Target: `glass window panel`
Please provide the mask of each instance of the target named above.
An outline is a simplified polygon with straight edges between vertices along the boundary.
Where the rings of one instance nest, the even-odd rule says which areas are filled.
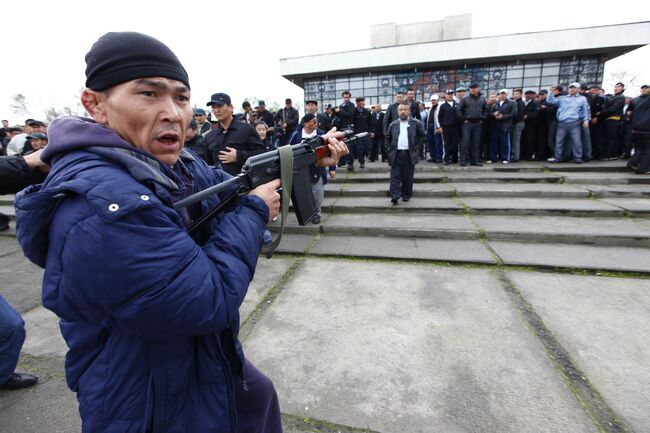
[[[523,76],[523,69],[518,69],[512,70],[508,69],[506,77],[508,80],[518,78],[522,78]]]
[[[539,77],[536,77],[532,78],[525,78],[523,81],[523,87],[527,88],[531,88],[534,90],[538,90],[538,89],[540,85],[540,79]]]
[[[558,65],[548,66],[545,64],[543,68],[543,75],[548,76],[558,76],[560,72],[560,66]]]
[[[508,70],[521,69],[523,69],[523,62],[519,61],[514,61],[516,62],[508,62],[507,67]]]
[[[489,80],[495,80],[499,81],[504,79],[506,75],[506,71],[505,67],[501,68],[491,68],[489,76]]]
[[[378,90],[377,88],[373,88],[371,89],[364,89],[363,92],[363,96],[368,97],[376,97],[378,94]]]
[[[522,86],[522,78],[516,79],[507,78],[505,88],[507,88],[511,90],[515,88],[521,88]]]
[[[524,71],[524,77],[537,77],[541,75],[541,67],[537,66],[538,67],[530,67],[527,65]]]
[[[336,93],[334,92],[325,92],[322,94],[322,98],[328,100],[336,100]]]
[[[363,85],[364,89],[375,89],[380,86],[377,77],[368,77],[364,79]]]

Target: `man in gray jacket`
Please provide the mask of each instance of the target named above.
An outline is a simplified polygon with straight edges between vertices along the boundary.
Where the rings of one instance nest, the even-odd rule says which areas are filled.
[[[470,94],[463,97],[459,104],[458,108],[459,114],[462,119],[461,130],[461,152],[460,165],[464,167],[470,161],[472,166],[479,166],[483,165],[479,161],[479,155],[482,124],[487,115],[487,104],[485,98],[480,92],[480,88],[478,83],[472,83],[470,86]]]
[[[410,104],[403,103],[398,106],[399,118],[389,125],[386,134],[386,147],[389,164],[391,168],[390,191],[392,204],[397,205],[399,198],[406,202],[410,200],[413,188],[414,168],[419,161],[420,150],[426,141],[426,134],[421,122],[409,116],[410,112]]]

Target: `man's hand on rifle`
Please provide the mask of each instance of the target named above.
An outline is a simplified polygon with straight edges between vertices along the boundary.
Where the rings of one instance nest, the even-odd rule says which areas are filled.
[[[280,209],[280,195],[277,191],[281,186],[281,180],[277,179],[261,185],[251,190],[248,194],[257,196],[263,199],[269,209],[269,216],[268,220],[269,224],[279,213]]]
[[[321,138],[326,141],[331,154],[321,158],[315,163],[319,166],[326,167],[337,165],[340,157],[347,155],[349,152],[347,145],[343,142],[338,140],[337,138],[343,137],[343,132],[338,132],[335,127]]]

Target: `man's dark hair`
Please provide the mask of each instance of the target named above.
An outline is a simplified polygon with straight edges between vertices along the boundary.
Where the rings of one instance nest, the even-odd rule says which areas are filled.
[[[411,91],[415,92],[416,91],[412,88],[408,88],[407,91],[407,92]]]
[[[522,89],[518,88],[516,89],[515,90],[514,88],[513,93],[516,92],[522,93]]]
[[[244,101],[242,104],[242,108],[247,109],[245,108],[250,108],[251,106],[250,102],[248,101]]]
[[[345,91],[343,91],[341,95],[343,98],[346,94],[351,96],[351,92],[347,90]]]
[[[400,95],[404,95],[404,92],[403,91],[399,91],[395,94],[397,95],[402,94]]]
[[[617,82],[616,85],[619,85],[623,87],[624,89],[625,87],[624,83],[621,82]]]

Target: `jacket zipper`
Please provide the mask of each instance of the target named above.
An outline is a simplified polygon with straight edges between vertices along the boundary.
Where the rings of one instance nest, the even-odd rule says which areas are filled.
[[[226,383],[228,392],[231,432],[236,433],[237,431],[237,423],[235,407],[234,387],[232,381],[230,365],[220,345],[216,340],[216,335],[212,334],[215,347],[224,367],[224,375],[226,379]]]

